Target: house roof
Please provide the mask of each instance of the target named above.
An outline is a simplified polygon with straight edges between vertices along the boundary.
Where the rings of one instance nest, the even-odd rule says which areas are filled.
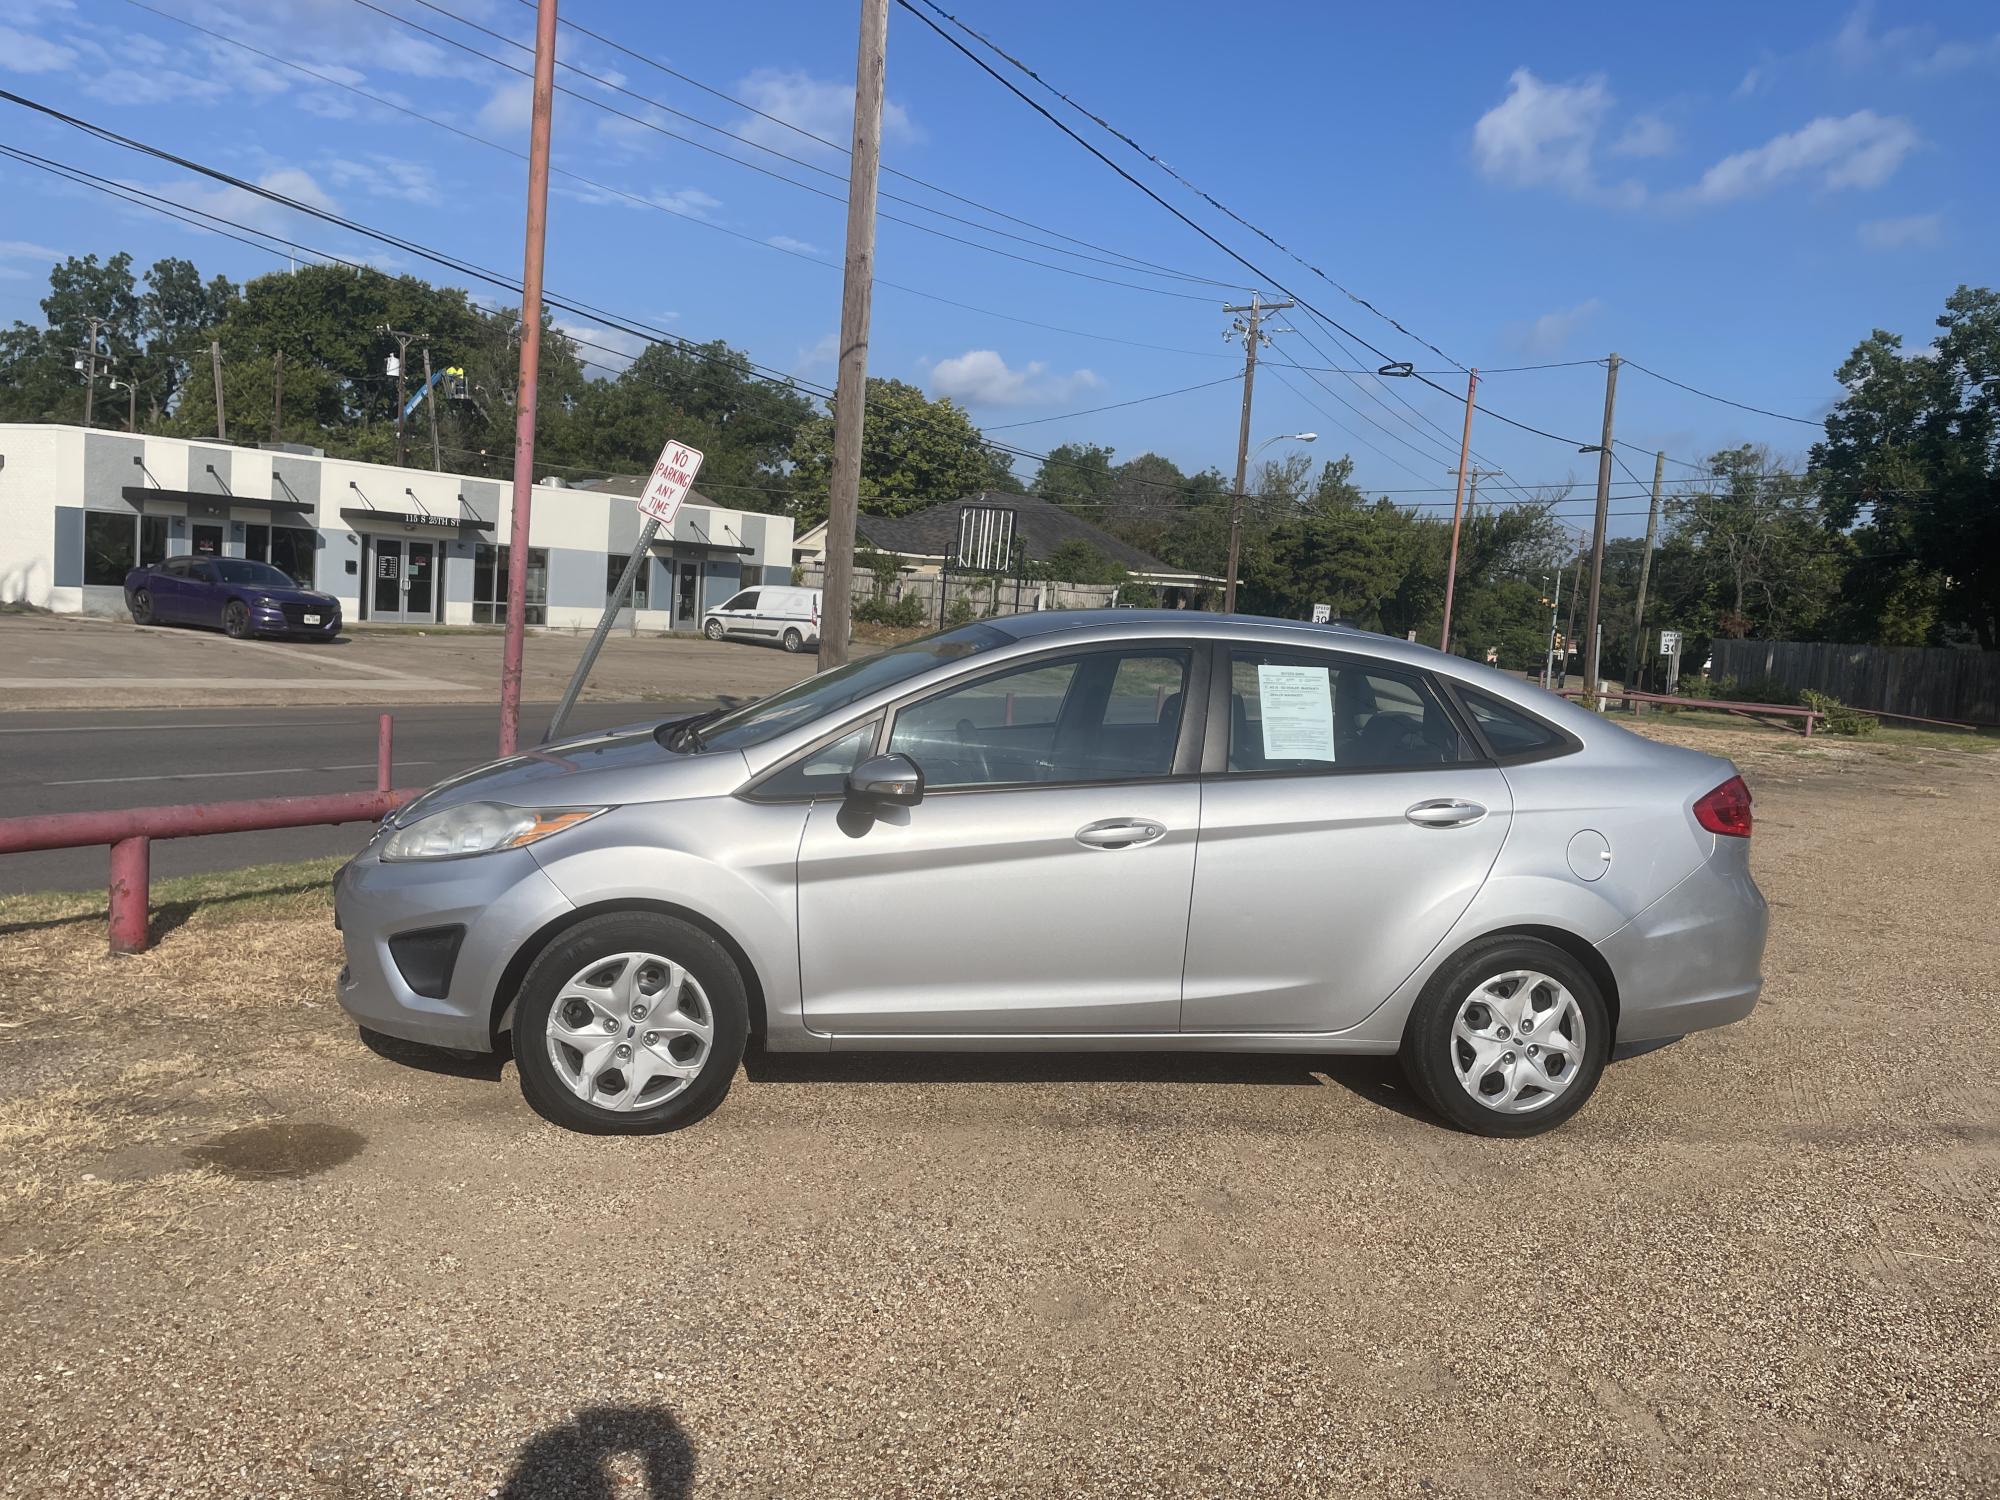
[[[1065,543],[1082,542],[1136,574],[1187,576],[1185,571],[1153,557],[1039,496],[986,491],[936,505],[896,518],[863,513],[857,516],[857,539],[880,550],[905,556],[944,558],[957,546],[963,510],[976,506],[1006,507],[1016,513],[1015,529],[1028,560],[1045,561]]]

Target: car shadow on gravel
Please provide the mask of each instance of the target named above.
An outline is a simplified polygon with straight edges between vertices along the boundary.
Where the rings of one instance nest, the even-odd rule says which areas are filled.
[[[499,1082],[512,1055],[508,1042],[511,1034],[502,1034],[496,1051],[483,1053],[444,1048],[395,1038],[360,1026],[357,1031],[364,1045],[384,1059],[411,1068],[444,1076]]]
[[[681,1500],[691,1494],[696,1465],[694,1448],[674,1416],[662,1406],[591,1407],[578,1412],[572,1422],[541,1432],[524,1445],[504,1485],[496,1493],[503,1500],[607,1500],[626,1491],[615,1480],[610,1460],[630,1456],[644,1473],[646,1500]]]

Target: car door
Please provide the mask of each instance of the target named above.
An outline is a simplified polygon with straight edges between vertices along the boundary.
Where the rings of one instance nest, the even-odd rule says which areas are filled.
[[[802,993],[808,1025],[837,1037],[958,1035],[1002,1039],[1051,1034],[1172,1032],[1176,1027],[1199,809],[1198,746],[1181,710],[1206,659],[1182,643],[1162,642],[1059,654],[997,669],[897,708],[882,739],[885,749],[910,756],[925,774],[926,792],[918,805],[865,811],[832,799],[813,803],[799,851],[798,886]]]
[[[756,607],[759,591],[754,589],[740,592],[722,605],[716,612],[722,618],[725,634],[742,634],[747,632],[751,624],[749,614]]]
[[[146,585],[152,597],[154,621],[159,622],[173,622],[185,618],[187,577],[191,562],[186,558],[173,558],[166,560],[149,570]]]
[[[1191,910],[1181,1027],[1188,1032],[1333,1031],[1353,1026],[1390,996],[1447,934],[1490,872],[1511,823],[1512,799],[1503,774],[1479,755],[1426,674],[1360,654],[1222,647],[1210,693],[1198,862]]]
[[[216,563],[208,558],[196,558],[190,561],[186,577],[182,580],[180,597],[183,620],[200,625],[220,626],[226,592]]]

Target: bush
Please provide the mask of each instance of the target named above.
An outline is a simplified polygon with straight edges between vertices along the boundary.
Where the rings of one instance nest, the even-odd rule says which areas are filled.
[[[975,613],[968,599],[961,597],[950,602],[947,608],[946,621],[948,626],[954,627],[972,623],[975,618]]]
[[[1155,606],[1157,602],[1157,589],[1153,585],[1131,581],[1119,585],[1114,601],[1120,605],[1148,608]]]
[[[1833,733],[1846,736],[1865,737],[1873,735],[1879,727],[1879,718],[1845,705],[1833,697],[1807,689],[1801,696],[1804,706],[1823,715],[1822,726]]]
[[[857,602],[853,608],[853,617],[857,621],[899,628],[913,628],[924,624],[929,616],[924,601],[919,595],[911,594],[893,602],[878,598],[870,598]]]
[[[1680,693],[1686,697],[1753,703],[1792,705],[1799,702],[1799,695],[1774,679],[1757,678],[1740,681],[1731,677],[1705,678],[1698,676],[1683,676],[1680,685]]]

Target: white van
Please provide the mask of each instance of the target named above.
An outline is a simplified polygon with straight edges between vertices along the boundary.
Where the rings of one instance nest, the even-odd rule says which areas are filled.
[[[730,636],[779,642],[787,652],[796,652],[818,644],[821,597],[821,590],[787,586],[763,586],[745,589],[705,615],[702,629],[708,639],[720,641]]]

